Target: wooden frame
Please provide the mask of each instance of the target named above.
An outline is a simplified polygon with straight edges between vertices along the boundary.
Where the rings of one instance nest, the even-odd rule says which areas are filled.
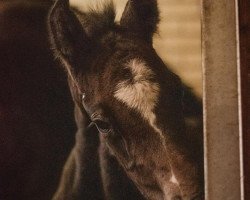
[[[242,111],[240,102],[241,98],[240,75],[239,49],[238,20],[238,1],[219,0],[203,0],[202,5],[202,52],[204,104],[204,128],[205,168],[205,186],[206,200],[223,199],[244,200],[242,174],[242,136],[241,115]]]
[[[243,170],[244,174],[242,174],[244,177],[244,186],[242,191],[246,200],[250,198],[250,140],[250,118],[247,116],[250,116],[250,0],[238,0],[239,18],[239,32],[240,46],[239,50],[240,56],[240,74],[241,80],[240,78],[241,94],[242,94],[240,104],[241,102],[242,114],[242,120],[243,142],[242,141],[243,148]]]

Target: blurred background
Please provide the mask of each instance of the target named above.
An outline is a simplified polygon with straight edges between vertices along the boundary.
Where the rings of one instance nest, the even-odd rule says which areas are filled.
[[[0,0],[0,200],[45,200],[50,199],[57,186],[61,170],[74,141],[75,126],[73,116],[73,104],[68,89],[66,78],[63,71],[51,54],[48,43],[46,25],[47,14],[53,0]],[[161,13],[161,22],[159,28],[159,32],[155,37],[155,49],[171,69],[177,73],[188,86],[192,88],[197,95],[201,96],[202,92],[201,73],[201,46],[200,23],[200,0],[158,0]],[[72,5],[84,10],[94,0],[71,0]],[[117,7],[117,20],[119,19],[127,0],[114,0]]]

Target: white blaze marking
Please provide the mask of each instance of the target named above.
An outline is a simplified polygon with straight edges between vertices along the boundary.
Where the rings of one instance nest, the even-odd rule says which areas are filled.
[[[115,98],[124,103],[129,107],[137,110],[142,116],[159,135],[161,139],[162,145],[166,148],[165,140],[163,132],[157,127],[156,122],[155,108],[158,102],[159,95],[160,91],[160,86],[156,83],[149,80],[154,74],[152,70],[146,66],[144,62],[137,59],[132,59],[126,66],[131,69],[133,77],[134,82],[130,83],[129,81],[123,81],[117,84],[116,90],[114,94]],[[169,181],[175,184],[179,187],[179,183],[173,173]],[[169,164],[171,167],[170,163]]]
[[[170,183],[171,182],[175,184],[179,185],[179,183],[176,178],[174,174],[172,172],[172,175],[170,179]]]
[[[156,116],[154,110],[158,101],[160,89],[159,85],[156,83],[149,80],[154,75],[151,69],[147,67],[144,62],[137,59],[132,59],[126,66],[131,69],[133,77],[134,82],[130,84],[127,80],[118,83],[114,96],[120,101],[124,103],[128,106],[139,111],[143,118],[149,122],[149,123],[160,136],[163,137],[162,131],[156,126]]]

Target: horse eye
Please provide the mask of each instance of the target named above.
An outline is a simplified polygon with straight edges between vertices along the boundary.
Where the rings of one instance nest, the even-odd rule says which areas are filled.
[[[108,133],[110,132],[112,128],[111,129],[111,124],[108,122],[98,119],[97,119],[95,120],[94,121],[95,125],[96,125],[98,130],[102,133]]]

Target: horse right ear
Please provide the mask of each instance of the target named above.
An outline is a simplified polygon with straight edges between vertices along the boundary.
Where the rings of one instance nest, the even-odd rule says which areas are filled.
[[[128,0],[120,21],[121,26],[127,30],[128,32],[136,34],[143,38],[151,43],[152,43],[152,39],[153,35],[157,30],[157,26],[159,22],[159,12],[158,7],[157,0]]]
[[[56,56],[60,58],[60,60],[67,70],[70,76],[73,78],[82,63],[83,56],[88,52],[87,48],[91,45],[88,45],[88,38],[80,22],[74,13],[70,9],[69,4],[69,0],[57,0],[57,1],[50,11],[48,23],[49,29],[50,39],[52,47]]]

